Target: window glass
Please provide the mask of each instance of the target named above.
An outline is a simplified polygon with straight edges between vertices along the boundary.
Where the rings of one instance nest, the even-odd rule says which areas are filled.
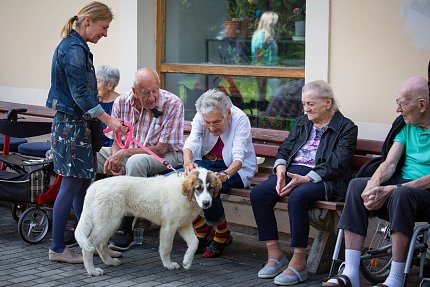
[[[208,89],[217,88],[221,90],[231,97],[233,104],[242,109],[248,116],[253,127],[282,130],[289,130],[294,122],[295,118],[303,113],[301,98],[301,89],[304,84],[304,79],[253,77],[248,77],[213,75],[198,75],[170,73],[166,74],[165,83],[166,89],[180,97],[184,103],[185,113],[185,120],[191,121],[196,112],[195,107],[195,103],[199,96]],[[257,91],[265,89],[264,96]]]
[[[245,65],[296,67],[304,67],[305,53],[305,0],[165,0],[165,56],[164,63]]]

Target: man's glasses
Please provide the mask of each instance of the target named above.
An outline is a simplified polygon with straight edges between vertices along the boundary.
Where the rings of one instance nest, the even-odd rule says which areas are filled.
[[[403,109],[408,105],[413,102],[417,100],[419,100],[423,98],[418,98],[416,99],[415,99],[403,102],[404,103],[400,102],[397,102],[396,100],[396,104],[398,108]]]
[[[151,90],[147,90],[145,89],[141,90],[141,92],[143,95],[143,96],[147,97],[153,94],[157,95],[159,92],[159,88],[156,88]]]

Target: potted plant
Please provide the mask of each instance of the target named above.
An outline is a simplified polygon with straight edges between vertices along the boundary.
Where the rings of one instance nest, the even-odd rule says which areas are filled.
[[[249,20],[247,18],[250,6],[247,0],[226,0],[227,4],[227,12],[230,18],[230,20],[224,22],[224,38],[230,38],[245,37],[247,33],[247,29],[249,24]]]
[[[304,40],[305,36],[305,16],[304,14],[305,10],[297,7],[293,9],[293,14],[292,18],[294,19],[295,27],[295,36],[293,36],[293,40]]]

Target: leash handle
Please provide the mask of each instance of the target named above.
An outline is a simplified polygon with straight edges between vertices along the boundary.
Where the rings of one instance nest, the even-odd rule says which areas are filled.
[[[147,152],[147,153],[151,155],[161,163],[169,169],[177,173],[178,173],[176,169],[168,162],[164,160],[157,155],[138,141],[132,136],[133,130],[132,124],[127,121],[123,121],[123,125],[127,127],[128,130],[127,135],[125,142],[123,142],[120,134],[115,132],[115,136],[118,144],[122,149],[125,149],[129,147],[131,141],[132,141]],[[108,127],[102,131],[106,134],[111,131],[113,131]]]
[[[118,145],[123,149],[124,149],[128,148],[133,138],[132,136],[133,130],[132,124],[131,123],[127,121],[123,121],[123,125],[127,127],[128,131],[126,135],[126,138],[125,142],[123,142],[120,134],[119,133],[115,133],[115,135]],[[108,127],[102,131],[104,132],[105,134],[112,131],[112,129]]]

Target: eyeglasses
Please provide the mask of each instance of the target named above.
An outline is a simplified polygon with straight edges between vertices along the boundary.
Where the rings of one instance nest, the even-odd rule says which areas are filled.
[[[225,119],[225,117],[221,120],[220,120],[212,122],[208,122],[204,121],[204,126],[207,128],[218,128],[222,127],[223,123]]]
[[[406,101],[402,103],[396,101],[396,104],[398,108],[403,109],[410,103],[415,101],[418,100],[423,99],[421,98],[416,98],[418,99],[414,99],[412,100]]]
[[[145,89],[141,90],[141,92],[145,97],[149,96],[153,94],[157,95],[159,92],[159,88],[155,88],[151,90],[147,90]]]

